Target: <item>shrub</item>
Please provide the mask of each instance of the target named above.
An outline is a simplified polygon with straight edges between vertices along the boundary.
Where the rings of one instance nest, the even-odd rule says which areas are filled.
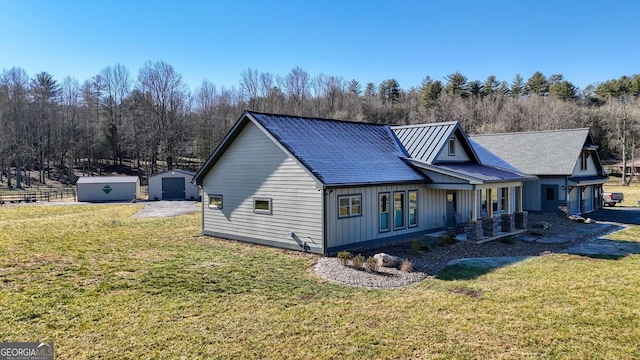
[[[439,236],[439,245],[443,246],[457,243],[457,240],[455,234],[450,232]]]
[[[400,271],[409,273],[413,271],[413,266],[412,262],[407,259],[405,259],[401,265],[400,267]]]
[[[513,244],[515,243],[515,239],[512,237],[505,237],[500,239],[500,242],[504,244]]]
[[[366,269],[371,271],[373,272],[377,272],[378,270],[378,260],[370,256],[366,258],[365,263],[364,265]]]
[[[426,251],[430,251],[431,249],[430,245],[427,243],[418,239],[413,239],[411,242],[411,249],[416,252]]]
[[[360,253],[352,258],[352,263],[354,268],[359,269],[361,269],[365,261],[365,258]]]
[[[352,254],[350,252],[346,251],[342,251],[337,254],[337,257],[344,266],[348,265],[348,261],[352,258]]]

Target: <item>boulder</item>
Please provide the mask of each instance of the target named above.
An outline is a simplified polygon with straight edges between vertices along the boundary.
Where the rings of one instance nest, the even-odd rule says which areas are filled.
[[[379,266],[384,267],[394,267],[399,266],[402,264],[403,260],[402,258],[395,256],[383,253],[378,253],[373,256],[373,258],[377,260]]]
[[[551,225],[549,222],[543,221],[541,221],[536,223],[531,227],[538,229],[547,229],[551,227]]]

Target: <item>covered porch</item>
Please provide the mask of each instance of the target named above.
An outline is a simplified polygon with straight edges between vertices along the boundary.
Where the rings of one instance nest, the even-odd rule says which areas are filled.
[[[445,190],[445,228],[428,235],[437,237],[441,235],[453,233],[457,239],[479,243],[516,235],[526,231],[528,213],[522,209],[523,203],[523,181],[536,180],[536,177],[481,164],[460,163],[431,165],[417,164],[434,181],[426,186],[435,189]]]

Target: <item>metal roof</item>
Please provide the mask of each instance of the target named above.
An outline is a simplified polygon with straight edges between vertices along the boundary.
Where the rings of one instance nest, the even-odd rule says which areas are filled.
[[[253,122],[271,137],[287,152],[315,177],[326,186],[335,186],[419,182],[430,182],[429,178],[404,161],[408,155],[400,145],[389,127],[385,125],[293,116],[260,113],[245,111],[219,146],[195,176],[194,181],[199,185],[207,172],[211,169],[248,122]]]
[[[77,179],[76,184],[101,183],[127,183],[136,182],[140,179],[136,176],[82,176]]]
[[[424,175],[414,169],[402,159],[408,155],[398,143],[389,127],[385,125],[312,118],[248,112],[248,116],[254,119],[263,127],[325,185],[365,184],[428,181]]]
[[[593,143],[588,127],[587,128],[573,129],[511,133],[476,135],[470,138],[499,157],[503,159],[522,172],[537,175],[571,175],[585,143]]]
[[[175,169],[171,170],[168,170],[161,173],[159,173],[149,177],[150,178],[163,175],[174,172],[180,173],[192,177],[196,175],[194,174],[196,173],[181,169]]]
[[[413,159],[419,160],[428,164],[433,164],[442,150],[446,148],[448,140],[454,135],[457,137],[460,143],[466,151],[471,161],[479,161],[472,147],[468,142],[468,138],[457,121],[451,122],[444,122],[403,126],[395,126],[391,127],[398,139]]]
[[[515,171],[511,171],[481,164],[476,164],[468,162],[463,163],[456,163],[438,164],[434,166],[460,173],[461,175],[465,175],[469,177],[475,178],[484,182],[522,181],[533,180],[537,177]]]

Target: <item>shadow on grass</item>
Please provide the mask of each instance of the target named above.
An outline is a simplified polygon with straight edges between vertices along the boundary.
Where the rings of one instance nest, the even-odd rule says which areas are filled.
[[[524,260],[530,257],[522,256],[507,257],[471,258],[455,260],[446,265],[438,271],[435,278],[448,281],[461,280],[471,280],[495,270]],[[640,242],[613,240],[602,238],[593,238],[585,241],[563,250],[556,252],[558,253],[574,255],[595,260],[611,260],[616,261],[631,255],[636,255],[640,254]]]
[[[438,279],[450,281],[457,280],[471,280],[499,268],[519,262],[529,258],[525,256],[513,256],[511,257],[500,257],[478,258],[459,259],[451,262],[438,271],[435,277]]]

